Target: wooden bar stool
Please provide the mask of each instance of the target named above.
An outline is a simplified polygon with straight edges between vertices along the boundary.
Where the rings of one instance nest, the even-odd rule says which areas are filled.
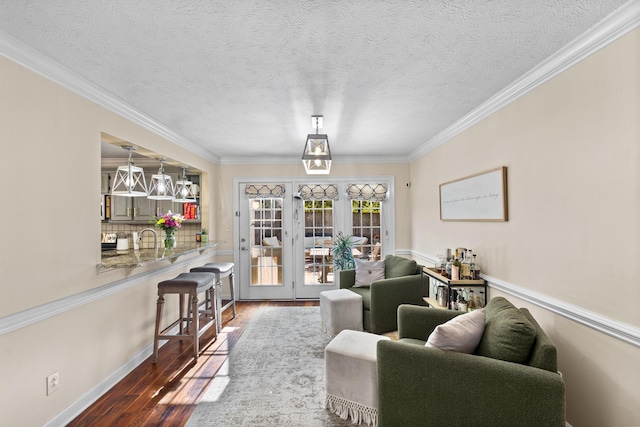
[[[216,279],[215,283],[216,289],[216,295],[217,331],[220,332],[222,327],[222,312],[232,306],[233,319],[236,315],[235,296],[233,274],[234,263],[208,263],[201,267],[192,268],[189,272],[206,272],[215,274]],[[231,300],[222,307],[222,294],[221,290],[222,284],[221,278],[228,277],[230,288]]]
[[[218,316],[214,306],[211,302],[215,300],[214,274],[205,272],[198,273],[182,273],[173,279],[163,281],[158,284],[158,294],[153,356],[151,361],[156,364],[160,340],[176,339],[181,340],[190,339],[193,344],[195,361],[197,361],[199,353],[199,337],[215,323]],[[160,332],[163,313],[164,299],[165,294],[179,294],[179,318]],[[184,317],[184,298],[187,294],[189,307],[187,311],[188,315]],[[179,325],[179,330],[177,334],[169,334],[168,331],[177,325]],[[198,319],[202,313],[206,323],[200,327]],[[198,295],[206,292],[205,301],[199,302]],[[199,308],[204,304],[204,310]]]

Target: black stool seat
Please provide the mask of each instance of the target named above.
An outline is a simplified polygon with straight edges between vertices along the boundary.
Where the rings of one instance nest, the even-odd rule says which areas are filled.
[[[208,263],[204,265],[205,266],[192,268],[190,271],[193,272],[207,272],[220,274],[222,279],[223,278],[233,273],[234,263]]]
[[[208,263],[203,266],[193,268],[189,271],[193,273],[202,272],[206,272],[215,274],[216,280],[215,286],[216,288],[216,301],[217,323],[217,331],[220,332],[222,327],[222,313],[231,306],[234,319],[236,315],[235,296],[234,284],[233,263],[222,263]],[[221,279],[227,277],[228,277],[230,288],[230,292],[231,298],[229,302],[223,306],[222,303],[222,283]]]
[[[182,273],[173,279],[163,281],[158,284],[158,288],[162,289],[166,292],[171,289],[176,289],[180,290],[185,289],[195,288],[198,293],[204,292],[207,289],[213,285],[213,281],[215,276],[210,273],[202,272],[195,272],[193,273]]]
[[[163,281],[158,284],[158,297],[152,362],[156,364],[159,345],[159,340],[178,339],[190,339],[193,344],[195,361],[197,361],[199,353],[199,337],[215,323],[218,316],[214,306],[211,302],[215,300],[215,285],[216,275],[210,272],[195,272],[193,273],[181,273],[175,278]],[[160,332],[163,313],[164,299],[165,294],[179,294],[179,318]],[[189,303],[188,316],[184,316],[184,295],[189,296]],[[179,324],[179,333],[173,334],[167,332]],[[207,294],[203,303],[199,302],[197,296],[202,293]],[[207,322],[200,327],[199,322],[201,313]],[[204,310],[198,310],[201,305],[205,305]]]

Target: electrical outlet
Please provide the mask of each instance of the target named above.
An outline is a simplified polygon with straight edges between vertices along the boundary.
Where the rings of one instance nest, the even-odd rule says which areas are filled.
[[[47,383],[47,396],[52,394],[53,393],[58,390],[59,386],[59,372],[56,372],[46,377]]]

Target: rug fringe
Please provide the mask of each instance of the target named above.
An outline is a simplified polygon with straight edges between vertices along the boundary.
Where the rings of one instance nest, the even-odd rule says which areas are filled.
[[[325,407],[345,420],[351,418],[353,424],[358,424],[365,423],[371,426],[376,427],[378,422],[378,412],[377,408],[373,408],[362,404],[332,395],[326,393]]]

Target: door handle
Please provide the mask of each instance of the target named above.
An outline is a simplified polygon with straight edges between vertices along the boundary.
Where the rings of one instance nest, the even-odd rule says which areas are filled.
[[[240,247],[241,251],[245,251],[248,249],[244,246],[242,246]]]

